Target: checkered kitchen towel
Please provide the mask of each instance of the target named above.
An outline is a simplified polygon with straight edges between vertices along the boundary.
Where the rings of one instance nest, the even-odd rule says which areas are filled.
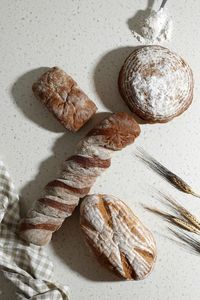
[[[0,269],[7,278],[14,283],[18,290],[16,297],[16,299],[49,300],[62,300],[60,299],[68,300],[68,287],[59,285],[59,284],[52,280],[53,272],[53,265],[40,247],[33,245],[28,245],[16,235],[17,227],[20,218],[19,209],[19,199],[17,194],[15,193],[13,185],[3,163],[0,160]]]

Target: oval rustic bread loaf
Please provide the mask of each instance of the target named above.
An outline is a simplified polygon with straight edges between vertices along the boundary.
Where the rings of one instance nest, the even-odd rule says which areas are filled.
[[[193,75],[190,67],[181,57],[168,49],[160,46],[151,45],[138,48],[132,52],[126,60],[120,72],[119,79],[119,90],[124,100],[132,111],[145,120],[151,123],[160,122],[166,122],[181,114],[188,108],[192,101],[193,97]]]
[[[80,223],[87,243],[99,261],[118,275],[123,278],[131,280],[140,280],[145,278],[151,271],[154,265],[156,258],[156,248],[155,241],[151,233],[134,214],[123,202],[111,195],[90,195],[85,197],[81,205],[80,212]]]

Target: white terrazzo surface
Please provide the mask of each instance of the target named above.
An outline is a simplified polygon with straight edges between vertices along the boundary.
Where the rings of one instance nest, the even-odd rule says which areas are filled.
[[[81,0],[47,0],[0,0],[0,56],[1,60],[0,75],[0,156],[8,167],[17,188],[21,195],[24,207],[29,207],[32,201],[40,195],[43,186],[50,180],[54,178],[59,166],[66,156],[72,153],[77,142],[97,119],[103,118],[101,113],[78,134],[71,134],[65,131],[32,95],[31,85],[41,72],[43,67],[58,65],[72,75],[99,107],[99,112],[128,110],[119,95],[117,87],[117,76],[124,59],[137,44],[131,33],[129,26],[133,23],[133,17],[138,11],[147,7],[147,0],[105,0],[97,1]],[[111,168],[97,181],[91,192],[111,193],[125,201],[154,233],[158,248],[158,260],[154,271],[146,280],[139,282],[119,282],[95,261],[84,244],[79,228],[77,211],[72,218],[68,219],[61,230],[55,234],[52,243],[46,249],[55,264],[55,272],[58,280],[71,286],[71,300],[118,300],[122,299],[159,300],[175,299],[182,300],[200,300],[199,280],[200,276],[200,255],[194,255],[177,243],[170,240],[171,236],[167,229],[167,224],[160,219],[144,210],[140,203],[162,205],[152,197],[152,187],[170,192],[179,200],[193,211],[200,215],[200,204],[199,200],[176,191],[160,178],[149,170],[134,157],[134,145],[116,154],[113,159]],[[175,27],[172,41],[165,45],[181,54],[190,64],[194,72],[195,84],[194,102],[187,112],[170,123],[162,125],[142,125],[142,133],[137,143],[183,177],[198,190],[200,178],[200,157],[199,153],[200,137],[200,103],[199,99],[200,89],[200,70],[199,66],[200,56],[200,0],[174,1],[170,0],[168,4],[169,12],[173,15]],[[1,300],[15,300],[14,289],[0,276]]]

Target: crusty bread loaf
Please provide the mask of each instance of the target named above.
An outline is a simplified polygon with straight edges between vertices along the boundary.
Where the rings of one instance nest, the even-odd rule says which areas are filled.
[[[111,195],[100,195],[90,195],[86,196],[81,205],[80,212],[80,223],[86,242],[99,261],[122,278],[129,280],[140,280],[145,278],[151,271],[154,265],[156,258],[156,246],[155,241],[151,233],[134,214],[123,202]]]
[[[111,160],[111,154],[115,151],[120,150],[134,142],[135,138],[140,134],[140,128],[132,116],[125,113],[116,113],[111,115],[102,121],[93,129],[83,139],[78,146],[76,154],[68,159],[64,162],[62,171],[57,179],[46,185],[44,197],[36,201],[33,207],[28,213],[25,219],[21,220],[20,230],[20,234],[22,238],[36,245],[43,245],[47,243],[51,240],[52,233],[57,230],[62,224],[65,218],[71,215],[78,204],[81,197],[87,195],[96,178],[105,170],[110,166]]]
[[[119,90],[124,100],[132,111],[149,123],[160,123],[167,122],[184,112],[188,108],[192,101],[193,97],[193,75],[190,66],[180,56],[166,48],[156,45],[142,46],[134,50],[125,61],[119,75]]]
[[[68,75],[64,71],[57,67],[53,67],[43,74],[36,83],[34,83],[32,88],[35,95],[54,115],[60,122],[64,127],[73,132],[77,131],[96,113],[97,107],[79,87],[75,81]]]

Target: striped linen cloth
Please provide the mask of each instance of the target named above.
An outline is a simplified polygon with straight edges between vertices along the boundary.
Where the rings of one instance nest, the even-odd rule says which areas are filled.
[[[68,300],[69,291],[67,286],[62,286],[53,280],[53,266],[49,259],[45,254],[42,248],[34,245],[29,245],[18,237],[16,233],[20,218],[19,209],[19,198],[15,191],[9,175],[3,163],[0,160],[0,270],[3,272],[4,276],[14,283],[18,290],[16,295],[16,299],[49,300]]]

